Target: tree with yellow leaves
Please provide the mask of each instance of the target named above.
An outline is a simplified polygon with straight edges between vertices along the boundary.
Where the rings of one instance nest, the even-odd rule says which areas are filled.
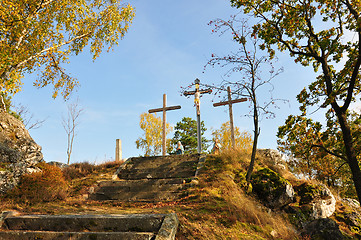
[[[162,147],[162,130],[163,124],[162,119],[154,114],[146,113],[142,113],[140,116],[140,127],[144,132],[143,137],[138,138],[136,141],[137,150],[140,148],[144,150],[144,156],[152,156],[159,155],[161,151]],[[170,124],[166,123],[166,135],[172,131]],[[166,142],[169,143],[169,140]]]
[[[109,49],[118,44],[118,40],[125,35],[134,16],[134,10],[129,4],[122,4],[120,0],[20,0],[16,1],[10,0],[2,0],[0,6],[0,93],[14,94],[20,90],[24,74],[40,70],[42,73],[33,85],[40,88],[51,84],[54,88],[53,95],[54,99],[60,93],[65,99],[78,83],[75,79],[69,76],[61,65],[68,62],[69,55],[73,54],[77,55],[83,51],[85,47],[89,45],[94,61],[106,46]]]
[[[220,128],[221,129],[215,130],[212,132],[213,139],[213,143],[218,138],[222,147],[221,150],[228,150],[232,149],[231,134],[230,122],[229,121],[227,122],[222,124]],[[249,132],[245,131],[241,132],[239,128],[235,126],[234,130],[235,140],[235,149],[240,150],[248,151],[252,149],[252,143],[253,143],[251,134]]]

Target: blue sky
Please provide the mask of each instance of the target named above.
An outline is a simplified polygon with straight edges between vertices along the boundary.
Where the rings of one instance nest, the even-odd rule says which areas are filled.
[[[238,13],[237,9],[232,8],[228,0],[202,0],[164,1],[134,0],[128,2],[136,8],[136,17],[125,37],[113,51],[103,53],[94,63],[87,51],[70,59],[71,63],[65,67],[70,74],[78,79],[81,85],[68,102],[72,102],[79,98],[80,104],[84,110],[74,144],[71,162],[84,162],[99,163],[114,157],[116,139],[120,138],[122,142],[123,158],[141,155],[143,151],[136,149],[135,141],[143,134],[139,124],[139,115],[153,108],[162,107],[162,94],[167,94],[168,106],[181,105],[183,109],[167,112],[167,119],[170,124],[174,125],[184,117],[196,118],[193,100],[180,95],[181,86],[188,86],[198,77],[205,84],[220,83],[227,69],[208,67],[203,74],[204,66],[213,54],[224,55],[237,50],[237,46],[227,34],[221,37],[213,33],[207,23],[217,18],[228,19],[230,15]],[[36,119],[46,119],[41,128],[31,130],[30,133],[36,142],[43,147],[44,160],[66,162],[66,134],[61,124],[62,116],[66,116],[66,102],[60,97],[54,100],[51,98],[52,88],[35,89],[31,84],[37,75],[28,75],[24,80],[23,91],[14,96],[14,103],[20,103],[26,106]],[[275,87],[273,94],[276,98],[288,99],[290,104],[281,104],[280,109],[275,110],[276,118],[262,121],[259,148],[276,148],[276,134],[278,126],[282,125],[289,114],[298,114],[298,107],[294,96],[316,76],[310,68],[305,68],[293,63],[292,59],[285,53],[278,55],[278,66],[284,66],[284,71],[273,83]],[[216,129],[229,120],[226,107],[213,108],[212,103],[219,100],[210,94],[201,98],[201,117],[208,129],[206,137],[210,138],[211,129]],[[238,103],[233,108],[235,125],[242,130],[252,131],[252,119],[242,116],[249,112],[248,103]],[[233,79],[242,76],[232,75]]]

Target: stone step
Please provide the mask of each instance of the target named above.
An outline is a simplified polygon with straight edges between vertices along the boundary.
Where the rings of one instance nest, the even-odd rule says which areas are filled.
[[[169,201],[173,201],[180,198],[185,195],[181,192],[161,191],[154,191],[148,192],[150,191],[146,192],[106,192],[96,192],[90,196],[90,200],[105,201],[109,200],[113,201],[136,202],[154,202]]]
[[[191,181],[190,180],[180,179],[140,179],[138,180],[114,181],[104,181],[99,183],[96,190],[99,191],[109,192],[111,191],[118,192],[123,191],[127,192],[144,191],[163,191],[165,190],[176,191],[184,189],[190,185],[186,183]]]
[[[126,169],[121,171],[118,175],[119,179],[129,180],[146,179],[157,179],[178,178],[189,178],[195,175],[196,169],[182,169],[182,166],[178,166],[178,168],[173,168],[161,167],[157,168],[139,169]]]
[[[191,155],[178,155],[158,156],[138,157],[133,157],[128,159],[127,161],[135,168],[148,168],[149,166],[156,167],[169,164],[173,165],[177,165],[180,163],[185,163],[184,166],[187,166],[187,163],[196,162],[198,162],[198,160],[200,156],[199,154],[195,154]]]
[[[11,213],[5,212],[0,217],[1,226],[0,233],[0,239],[8,240],[23,239],[27,240],[40,239],[46,240],[49,239],[82,239],[89,240],[94,239],[101,240],[105,239],[144,240],[174,240],[179,222],[175,213],[167,214],[151,214],[107,215],[36,215],[14,216]]]
[[[93,239],[100,240],[153,240],[157,236],[153,233],[144,233],[122,232],[63,232],[55,232],[29,231],[31,232],[25,231],[9,231],[5,232],[0,232],[0,240],[32,240],[36,239],[47,240],[70,240],[68,239],[75,240],[79,239],[84,240],[95,240]]]
[[[161,157],[143,157],[131,158],[126,161],[118,170],[115,174],[121,179],[143,179],[152,178],[156,179],[165,178],[185,178],[194,176],[196,172],[199,159],[199,154],[193,155],[173,155]]]
[[[8,230],[23,230],[38,231],[85,232],[130,232],[128,231],[137,232],[156,232],[160,227],[165,216],[162,214],[143,214],[139,215],[135,214],[129,215],[37,215],[15,216],[6,218],[4,225]]]
[[[169,201],[173,200],[181,195],[183,190],[190,186],[185,179],[142,179],[140,180],[108,181],[100,182],[98,186],[95,188],[93,193],[89,195],[89,199],[94,200],[107,200],[130,201]]]

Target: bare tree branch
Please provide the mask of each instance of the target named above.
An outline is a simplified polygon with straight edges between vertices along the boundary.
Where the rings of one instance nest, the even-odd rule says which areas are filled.
[[[74,139],[76,135],[76,131],[77,127],[80,123],[80,116],[84,113],[84,109],[80,107],[78,98],[75,103],[68,104],[67,108],[68,110],[67,114],[67,118],[63,117],[62,118],[62,124],[65,131],[67,135],[67,164],[71,163],[70,162],[73,146]]]

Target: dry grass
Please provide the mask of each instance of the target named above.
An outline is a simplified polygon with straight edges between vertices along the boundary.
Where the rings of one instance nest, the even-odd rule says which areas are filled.
[[[281,216],[274,213],[264,207],[251,196],[244,193],[240,186],[233,181],[235,172],[244,171],[244,167],[248,165],[248,155],[235,151],[222,154],[219,156],[209,156],[207,160],[205,169],[200,177],[200,185],[191,192],[193,198],[188,199],[189,209],[183,209],[179,214],[182,225],[178,234],[178,239],[298,239],[291,224]]]
[[[71,165],[67,168],[63,169],[64,177],[70,182],[70,186],[69,193],[71,197],[76,198],[82,198],[82,195],[87,194],[90,188],[98,182],[102,181],[111,180],[114,173],[119,167],[123,162],[121,161],[108,161],[98,165],[91,164],[87,162],[80,163],[76,163]]]
[[[82,197],[93,183],[104,180],[110,180],[112,175],[122,162],[108,162],[100,165],[90,166],[86,163],[72,165],[66,173],[70,188],[70,198],[46,203],[24,204],[12,202],[0,202],[0,210],[16,210],[22,213],[55,214],[96,214],[145,213],[161,213],[176,212],[180,221],[180,225],[176,238],[180,240],[205,239],[209,240],[218,239],[298,239],[291,225],[281,216],[269,211],[251,196],[244,193],[239,183],[234,182],[234,175],[245,170],[248,165],[249,154],[232,150],[219,156],[210,155],[206,161],[205,168],[199,176],[199,184],[189,189],[189,195],[183,199],[174,202],[144,203],[109,202],[88,201]]]

